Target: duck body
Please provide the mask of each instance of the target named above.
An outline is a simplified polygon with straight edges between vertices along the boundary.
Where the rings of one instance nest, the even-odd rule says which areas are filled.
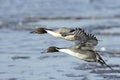
[[[76,57],[82,60],[89,62],[96,62],[96,55],[94,51],[92,50],[82,50],[77,48],[71,47],[69,48],[65,48],[67,49],[63,48],[57,50],[60,52],[63,52],[75,57]]]
[[[67,48],[60,48],[53,46],[51,48],[50,46],[47,50],[47,52],[53,52],[51,53],[56,52],[61,52],[66,53],[70,55],[78,58],[85,61],[90,62],[97,62],[103,66],[107,66],[108,67],[112,70],[113,70],[110,66],[106,64],[106,63],[101,57],[98,53],[92,50],[83,50],[75,47],[75,46]]]
[[[74,40],[74,36],[72,35],[68,35],[64,36],[64,34],[68,34],[74,32],[74,29],[68,28],[60,28],[58,29],[52,30],[46,29],[46,32],[54,36],[54,37],[61,38],[66,40],[73,41]]]
[[[35,30],[30,33],[34,33],[41,34],[47,33],[55,37],[64,39],[69,41],[73,41],[74,40],[74,36],[72,35],[66,35],[68,34],[72,34],[75,30],[71,28],[67,28],[64,27],[60,28],[54,29],[40,28],[36,28]]]

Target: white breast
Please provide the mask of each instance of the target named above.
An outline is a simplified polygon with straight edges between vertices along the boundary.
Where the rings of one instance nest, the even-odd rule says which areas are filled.
[[[78,52],[79,53],[75,52],[71,51],[73,50],[67,49],[59,49],[60,52],[63,52],[76,57],[81,59],[85,59],[86,57],[86,55],[85,54],[81,54]]]
[[[61,37],[61,34],[58,33],[53,31],[47,30],[46,29],[47,33],[48,33],[56,37]]]

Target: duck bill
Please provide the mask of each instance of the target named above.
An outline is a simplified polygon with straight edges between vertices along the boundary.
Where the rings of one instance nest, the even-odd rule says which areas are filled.
[[[41,53],[41,54],[45,54],[48,53],[47,50],[43,50]]]
[[[31,31],[30,33],[35,33],[35,31]]]

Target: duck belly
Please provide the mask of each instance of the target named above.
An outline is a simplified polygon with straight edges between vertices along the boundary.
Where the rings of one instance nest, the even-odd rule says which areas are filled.
[[[72,56],[82,59],[86,59],[87,57],[87,55],[81,53],[73,52],[72,50],[66,49],[61,49],[58,51],[66,53]]]

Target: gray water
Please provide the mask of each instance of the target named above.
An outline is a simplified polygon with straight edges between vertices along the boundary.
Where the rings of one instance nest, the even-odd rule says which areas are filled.
[[[120,4],[119,0],[29,0],[31,1],[27,0],[0,0],[0,20],[17,19],[22,19],[26,17],[37,16],[35,17],[42,16],[87,16],[85,17],[90,16],[109,16],[107,17],[114,16],[119,16],[120,11],[119,7],[120,9]]]
[[[120,9],[120,1],[118,0],[0,0],[0,80],[109,80],[119,80],[120,78],[120,62],[119,64],[120,58],[120,21],[119,17]],[[79,27],[84,28],[85,30],[90,32],[94,34],[98,38],[99,42],[95,49],[98,50],[103,50],[108,51],[113,53],[103,52],[98,53],[101,55],[101,56],[106,62],[108,64],[115,70],[113,71],[112,72],[109,68],[103,67],[97,63],[92,63],[86,62],[71,56],[64,53],[48,53],[50,54],[42,53],[50,46],[67,47],[72,45],[75,43],[61,39],[56,38],[48,34],[30,34],[30,31],[37,27],[55,28],[66,27],[74,28]]]

